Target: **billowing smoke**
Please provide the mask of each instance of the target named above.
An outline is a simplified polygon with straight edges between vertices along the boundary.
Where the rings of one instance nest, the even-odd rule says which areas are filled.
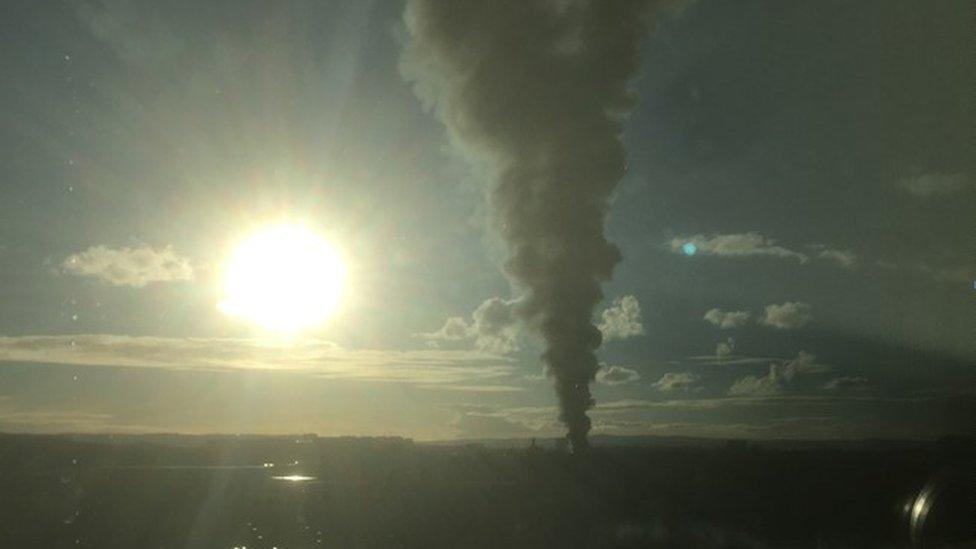
[[[589,389],[599,366],[594,352],[601,345],[601,334],[592,321],[594,306],[603,298],[600,283],[609,279],[622,254],[604,235],[604,221],[610,195],[627,168],[620,136],[624,117],[634,104],[635,96],[629,85],[639,66],[639,48],[655,6],[643,0],[408,0],[405,19],[409,33],[400,66],[405,78],[413,82],[418,95],[432,106],[448,129],[454,145],[489,168],[493,185],[491,201],[496,223],[509,251],[505,272],[525,293],[518,314],[542,335],[547,349],[542,356],[554,381],[561,417],[575,452],[586,449],[590,421],[585,412],[595,404]]]

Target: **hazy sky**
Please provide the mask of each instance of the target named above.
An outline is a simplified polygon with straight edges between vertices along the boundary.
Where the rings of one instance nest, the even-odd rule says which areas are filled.
[[[404,5],[398,2],[106,2],[4,2],[0,14],[0,382],[0,431],[316,432],[433,438],[560,435],[552,387],[539,362],[540,344],[512,312],[519,294],[502,273],[506,250],[491,223],[484,175],[453,147],[443,125],[401,74]],[[661,24],[643,45],[635,108],[623,125],[628,170],[613,194],[606,232],[623,254],[594,317],[604,335],[592,414],[594,433],[750,437],[932,436],[970,430],[976,413],[974,325],[974,97],[973,22],[968,1],[799,2],[698,0]],[[256,229],[285,220],[307,222],[346,257],[348,277],[340,307],[325,325],[284,344],[219,311],[223,267],[235,242]]]

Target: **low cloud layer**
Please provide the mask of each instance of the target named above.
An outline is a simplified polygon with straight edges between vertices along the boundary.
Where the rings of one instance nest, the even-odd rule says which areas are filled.
[[[641,376],[636,370],[617,365],[608,366],[604,365],[596,374],[596,380],[600,383],[613,386],[627,384],[639,380]]]
[[[636,297],[630,294],[617,299],[606,309],[601,313],[601,320],[598,327],[603,336],[604,341],[609,341],[615,339],[623,339],[644,334],[644,328],[642,322],[640,305]]]
[[[771,304],[766,306],[760,318],[760,324],[777,329],[797,329],[806,326],[813,318],[810,312],[810,305],[800,302],[785,302],[781,304]]]
[[[143,245],[135,248],[124,247],[116,249],[103,246],[93,246],[84,251],[69,256],[62,262],[61,267],[66,274],[96,278],[110,285],[140,288],[150,283],[189,280],[193,278],[193,269],[188,259],[177,255],[171,246],[158,249]]]
[[[956,194],[973,188],[973,183],[968,175],[962,173],[930,173],[914,177],[904,178],[898,181],[898,186],[905,191],[915,196],[923,198]]]
[[[687,255],[690,249],[695,254],[723,257],[745,257],[764,256],[796,260],[804,264],[810,259],[806,255],[779,245],[775,241],[756,232],[742,233],[710,235],[701,234],[675,237],[667,244],[672,252]]]
[[[115,335],[78,335],[74,336],[38,336],[0,337],[0,362],[39,363],[84,366],[105,366],[183,370],[227,371],[256,370],[302,373],[326,378],[386,382],[398,382],[422,385],[456,385],[470,389],[481,384],[499,386],[498,381],[511,375],[514,369],[509,360],[477,351],[422,350],[416,351],[350,350],[324,340],[303,340],[299,343],[276,345],[253,339],[139,337]]]
[[[703,319],[708,322],[722,329],[731,329],[741,327],[748,323],[752,315],[747,311],[724,311],[717,308],[713,308],[705,313]]]

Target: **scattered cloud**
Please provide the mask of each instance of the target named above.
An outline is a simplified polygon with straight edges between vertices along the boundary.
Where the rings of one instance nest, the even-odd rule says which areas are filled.
[[[258,339],[208,338],[173,338],[114,335],[66,335],[62,336],[34,336],[0,337],[0,362],[40,363],[72,365],[219,371],[257,370],[302,373],[324,378],[431,385],[473,386],[478,384],[499,385],[498,380],[512,375],[515,369],[509,359],[475,350],[412,350],[402,351],[345,349],[329,341],[313,339],[285,344],[274,344]]]
[[[835,263],[839,266],[846,269],[853,269],[857,266],[859,259],[858,255],[854,251],[843,249],[837,249],[825,247],[819,247],[818,257]]]
[[[188,259],[177,255],[170,245],[158,250],[145,245],[135,248],[126,247],[115,249],[104,246],[93,246],[84,251],[69,256],[60,264],[64,273],[80,276],[93,277],[114,286],[145,287],[148,283],[188,280],[193,278],[193,269]]]
[[[652,384],[654,388],[662,392],[667,392],[686,391],[695,388],[700,380],[700,376],[693,373],[683,373],[667,372],[658,381]]]
[[[735,349],[735,340],[731,337],[729,337],[724,341],[717,342],[715,354],[717,358],[721,359],[725,359],[730,357],[733,353]]]
[[[751,317],[751,313],[747,311],[724,311],[717,308],[713,308],[706,312],[703,318],[706,321],[722,329],[727,329],[738,328],[747,324]]]
[[[824,373],[831,371],[830,367],[816,362],[812,354],[801,351],[795,359],[782,363],[770,364],[768,373],[763,376],[747,376],[736,381],[730,388],[728,394],[735,396],[771,396],[781,394],[793,387],[794,382],[798,377],[811,374]]]
[[[920,197],[929,197],[950,195],[974,188],[971,179],[966,173],[930,173],[913,177],[903,178],[898,181],[898,186],[912,195]]]
[[[672,252],[687,255],[700,254],[722,257],[738,257],[765,256],[796,260],[804,264],[810,259],[806,255],[779,245],[773,240],[755,232],[731,234],[707,235],[700,234],[673,238],[668,244]]]
[[[603,365],[596,375],[596,380],[600,383],[613,386],[627,384],[639,380],[641,376],[636,370],[620,366],[613,365],[611,366]]]
[[[913,269],[917,272],[931,277],[935,280],[943,282],[959,282],[966,283],[973,279],[974,269],[964,266],[943,268],[933,267],[924,264],[920,264]]]
[[[415,334],[425,340],[430,347],[437,348],[444,342],[456,342],[470,340],[477,349],[498,354],[507,354],[518,350],[522,326],[515,312],[518,300],[506,300],[499,297],[494,297],[484,301],[472,314],[472,318],[470,322],[461,317],[449,317],[441,328],[434,332]]]
[[[764,325],[778,329],[794,329],[801,328],[807,325],[812,319],[809,305],[801,302],[785,302],[781,304],[771,304],[766,306],[760,318],[760,323]]]
[[[602,333],[604,341],[615,339],[623,339],[643,334],[644,330],[642,323],[640,305],[636,297],[631,294],[617,299],[606,309],[601,314],[601,321],[598,327]]]

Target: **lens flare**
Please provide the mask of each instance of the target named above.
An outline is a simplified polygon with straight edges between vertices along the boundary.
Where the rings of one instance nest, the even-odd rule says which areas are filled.
[[[235,248],[226,266],[224,277],[224,297],[218,308],[229,316],[250,321],[269,331],[279,333],[292,333],[320,325],[326,321],[335,309],[340,299],[346,275],[346,269],[338,253],[326,240],[304,226],[285,224],[264,229],[248,237]]]

